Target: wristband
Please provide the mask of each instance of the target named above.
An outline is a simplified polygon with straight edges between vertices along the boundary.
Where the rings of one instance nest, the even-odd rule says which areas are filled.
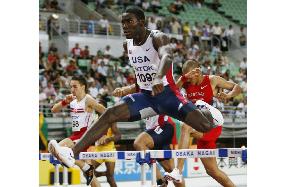
[[[64,98],[61,102],[61,105],[64,106],[68,105],[68,104]]]
[[[187,82],[187,78],[184,76],[186,75],[182,75],[181,80],[183,83]]]

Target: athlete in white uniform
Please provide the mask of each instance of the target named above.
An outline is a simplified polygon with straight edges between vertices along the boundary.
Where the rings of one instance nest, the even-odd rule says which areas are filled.
[[[96,100],[86,93],[87,87],[87,83],[84,77],[78,77],[74,76],[70,82],[71,88],[71,95],[67,95],[65,99],[57,103],[51,109],[53,113],[60,112],[62,108],[70,104],[70,114],[72,121],[72,135],[69,137],[64,139],[57,144],[56,140],[51,140],[48,147],[50,152],[53,154],[58,154],[55,150],[55,146],[59,146],[72,148],[75,144],[87,130],[95,120],[95,111],[102,113],[104,112],[105,108],[104,106],[96,102]],[[93,167],[81,160],[78,160],[74,163],[82,169],[87,180],[87,185],[91,182],[93,175]]]
[[[74,159],[69,155],[73,153],[76,157],[84,149],[92,144],[103,135],[106,131],[114,122],[125,121],[135,121],[160,114],[172,117],[191,125],[195,129],[201,132],[207,132],[217,126],[213,121],[214,115],[207,109],[198,109],[194,104],[183,97],[176,86],[172,74],[172,49],[169,43],[169,39],[167,35],[161,32],[154,31],[150,31],[145,28],[145,16],[143,11],[138,7],[128,7],[122,15],[122,25],[127,41],[123,44],[124,48],[127,52],[132,65],[135,71],[137,82],[141,90],[139,93],[135,93],[124,97],[121,101],[114,106],[108,108],[95,123],[75,145],[72,150],[70,149],[66,152],[56,155],[56,157],[70,167],[74,166]]]

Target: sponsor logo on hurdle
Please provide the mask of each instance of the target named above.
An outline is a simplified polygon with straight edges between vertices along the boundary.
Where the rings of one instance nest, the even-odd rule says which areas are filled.
[[[88,153],[82,152],[84,153],[80,153],[81,159],[93,159],[108,158],[115,158],[115,152],[109,152],[93,153]]]
[[[176,151],[175,153],[175,157],[180,158],[187,158],[202,157],[206,157],[210,156],[215,157],[217,154],[216,150],[212,149],[213,150],[210,149],[206,150],[190,150]]]
[[[228,157],[240,157],[242,154],[242,150],[238,149],[228,149]]]
[[[134,151],[126,151],[125,154],[125,159],[135,159],[136,158],[136,154],[138,154]]]

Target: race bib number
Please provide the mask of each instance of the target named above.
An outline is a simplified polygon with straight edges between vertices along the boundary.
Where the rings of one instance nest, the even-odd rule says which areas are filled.
[[[161,126],[157,126],[154,130],[156,133],[156,134],[160,134],[164,131],[159,127]]]
[[[73,120],[72,123],[72,131],[80,131],[80,126],[79,121],[77,121]]]
[[[136,74],[139,81],[142,83],[152,82],[156,75],[156,73],[139,73],[137,74]]]

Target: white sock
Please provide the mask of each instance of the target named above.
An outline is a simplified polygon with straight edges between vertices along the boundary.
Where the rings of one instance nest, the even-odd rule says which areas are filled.
[[[88,170],[90,167],[90,165],[86,163],[85,163],[82,169],[84,172]]]

